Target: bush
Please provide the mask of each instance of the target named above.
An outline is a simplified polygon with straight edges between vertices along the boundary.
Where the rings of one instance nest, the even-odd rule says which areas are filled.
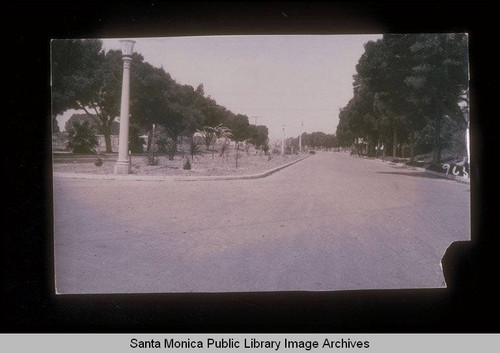
[[[222,157],[228,153],[229,148],[229,144],[226,142],[224,142],[221,146],[219,153],[219,156]]]
[[[189,160],[189,158],[187,158],[183,166],[183,169],[186,170],[190,170],[191,168],[191,164]]]
[[[169,160],[173,160],[175,156],[176,150],[175,146],[173,142],[166,144],[166,152]]]
[[[98,157],[95,163],[95,165],[99,167],[103,165],[103,161],[102,159]]]
[[[201,150],[201,143],[192,139],[191,139],[188,147],[189,149],[189,154],[191,155],[192,159],[192,161],[194,161],[194,157],[202,153]]]
[[[159,165],[159,161],[158,157],[151,153],[148,156],[148,165],[151,166],[155,166]]]
[[[90,125],[89,121],[74,121],[69,128],[68,132],[68,139],[67,148],[72,150],[74,154],[75,153],[88,154],[95,153],[95,148],[98,144],[98,141],[95,132],[94,128]]]
[[[167,152],[170,148],[170,140],[168,136],[162,131],[156,131],[155,133],[154,142],[157,148],[156,152],[163,153]]]

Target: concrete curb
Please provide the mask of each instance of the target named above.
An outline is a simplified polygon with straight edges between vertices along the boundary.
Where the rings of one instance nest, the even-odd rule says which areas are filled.
[[[234,180],[257,179],[266,177],[275,173],[285,168],[301,161],[310,156],[309,154],[303,157],[286,164],[259,174],[248,175],[208,176],[172,176],[150,175],[136,175],[132,174],[126,175],[102,174],[104,175],[94,174],[70,173],[56,172],[52,173],[54,178],[86,179],[101,180],[113,180],[136,181],[182,181],[209,181],[230,180]]]

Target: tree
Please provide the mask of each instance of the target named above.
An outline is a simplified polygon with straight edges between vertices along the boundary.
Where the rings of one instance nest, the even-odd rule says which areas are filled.
[[[163,121],[167,113],[167,98],[168,92],[173,90],[176,83],[162,68],[156,68],[146,62],[138,62],[133,68],[132,75],[130,97],[130,105],[131,123],[136,125],[137,129],[148,132],[148,138],[147,151],[151,151],[151,147],[153,128],[153,124],[157,124]]]
[[[226,120],[228,115],[228,111],[223,107],[216,105],[212,105],[212,103],[208,103],[208,107],[202,110],[203,121],[204,127],[205,132],[204,137],[205,143],[208,149],[210,145],[214,142],[217,136],[217,127],[222,125]],[[205,129],[207,127],[213,129]]]
[[[70,130],[75,122],[81,124],[84,122],[87,122],[95,133],[98,134],[100,130],[95,122],[96,117],[85,113],[81,114],[75,113],[66,121],[65,126],[66,131]],[[110,128],[110,135],[119,135],[119,122],[113,121]],[[131,126],[130,134],[129,139],[133,140],[136,136],[138,132],[135,128]],[[135,152],[135,147],[134,150]]]
[[[132,153],[138,153],[143,152],[143,146],[144,142],[143,138],[140,137],[139,129],[136,125],[132,124],[130,124],[129,131],[129,139],[128,143],[129,149]]]
[[[231,115],[226,121],[226,125],[231,131],[231,135],[232,135],[231,139],[237,143],[242,142],[251,137],[250,134],[250,126],[248,117],[246,115],[238,114],[236,115]]]
[[[77,101],[84,92],[98,88],[94,77],[101,66],[104,59],[104,53],[102,49],[102,42],[98,40],[61,40],[56,39],[51,41],[51,102],[52,118],[53,118],[71,108],[78,109]]]
[[[331,149],[337,147],[337,139],[335,135],[333,134],[327,134],[326,144],[326,148],[330,150]]]
[[[60,130],[58,122],[56,118],[54,117],[53,116],[52,123],[52,129],[53,133],[57,133],[61,131]]]
[[[231,131],[231,138],[235,143],[236,155],[235,153],[236,163],[236,169],[238,165],[239,149],[239,144],[249,138],[249,128],[250,124],[247,116],[239,114],[235,115],[230,115],[226,121],[227,126]]]
[[[106,148],[106,152],[112,152],[111,139],[111,128],[114,121],[120,112],[121,92],[121,83],[123,66],[121,51],[111,50],[105,54],[105,58],[102,64],[96,72],[94,78],[94,89],[85,91],[78,97],[77,104],[80,109],[84,110],[87,115],[92,118],[97,128],[98,132],[104,135]],[[142,56],[134,53],[132,57],[133,63],[142,60]]]
[[[52,42],[52,103],[53,115],[58,114],[70,108],[82,110],[93,120],[98,133],[104,135],[107,153],[112,151],[111,140],[111,130],[113,123],[120,112],[121,92],[123,64],[121,51],[111,50],[106,53],[102,50],[102,42],[97,40],[58,40]],[[143,100],[145,95],[152,92],[136,88],[141,81],[142,74],[148,82],[148,76],[143,75],[144,71],[143,57],[139,54],[133,52],[132,59],[131,82],[131,110],[136,116],[141,107],[146,107],[146,103],[135,109],[134,105]],[[137,92],[145,92],[137,100]]]
[[[82,124],[84,122],[88,122],[94,130],[95,129],[96,129],[92,119],[86,114],[81,114],[75,113],[77,114],[74,114],[66,121],[65,126],[65,130],[68,131],[73,128],[73,124],[76,123]]]
[[[224,125],[227,119],[231,114],[226,108],[218,105],[215,100],[210,97],[205,97],[203,86],[201,83],[196,90],[197,96],[195,104],[196,107],[200,113],[200,119],[197,120],[195,130],[198,130],[202,134],[207,150],[209,149],[211,144],[215,141],[216,135],[214,129],[219,126]]]
[[[249,128],[249,137],[251,142],[255,145],[256,149],[260,149],[260,147],[268,143],[268,130],[267,126],[263,125],[259,125],[257,126],[253,125],[249,125],[248,130]]]
[[[387,118],[392,131],[392,138],[393,156],[396,157],[397,149],[400,139],[404,132],[405,109],[408,103],[406,99],[406,92],[404,80],[408,74],[410,66],[410,55],[409,48],[413,40],[413,35],[394,35],[390,34],[375,42],[368,42],[365,46],[365,51],[356,67],[357,73],[355,80],[355,95],[359,97],[363,94],[371,99],[372,108],[370,114],[375,119]],[[373,134],[368,140],[372,143]],[[368,99],[360,97],[363,102]],[[383,137],[388,135],[383,133]]]
[[[202,129],[198,129],[197,131],[202,137],[205,144],[207,150],[209,150],[211,144],[213,144],[216,140],[216,132],[218,127],[205,126],[204,125]],[[222,126],[221,124],[218,126]]]
[[[190,154],[192,158],[192,162],[194,163],[194,157],[201,154],[200,143],[193,138],[191,138],[189,144],[189,154]]]
[[[316,131],[317,132],[312,132],[309,136],[309,145],[314,148],[326,147],[327,143],[327,136],[324,132],[320,132]]]
[[[356,93],[346,106],[343,112],[343,118],[345,119],[348,114],[349,118],[347,124],[348,128],[355,136],[363,139],[368,144],[368,155],[375,155],[375,147],[378,142],[380,135],[380,131],[379,120],[374,110],[374,98],[372,93],[364,86],[360,86],[356,91]],[[353,140],[349,142],[352,144]]]
[[[339,114],[339,122],[336,129],[336,134],[338,141],[339,146],[344,147],[348,147],[352,145],[354,141],[355,137],[353,133],[349,127],[349,121],[351,117],[348,110],[346,108],[342,108]],[[303,138],[303,144],[305,139]]]
[[[53,84],[57,88],[52,100],[56,102],[54,111],[58,111],[59,107],[82,109],[94,122],[98,132],[104,135],[105,139],[107,152],[112,152],[111,141],[111,126],[119,111],[121,88],[121,52],[111,51],[105,54],[101,51],[102,42],[98,41],[81,40],[76,42],[63,42],[60,48],[54,43],[53,48],[54,56],[58,57],[57,63],[53,64],[54,80],[58,75],[62,76]],[[81,67],[77,66],[74,70],[68,69],[62,70],[59,62],[71,66],[74,55],[74,50],[62,50],[74,43],[79,49],[78,54],[82,55],[82,59],[76,63],[81,63]],[[94,49],[92,53],[87,54],[82,50],[89,47]],[[64,82],[63,85],[56,82]],[[62,89],[66,91],[61,93]]]
[[[192,135],[195,131],[195,127],[201,118],[201,113],[196,105],[197,95],[192,86],[184,85],[173,85],[167,92],[162,103],[162,116],[160,122],[173,142],[173,147],[176,151],[178,137],[184,134]]]
[[[410,143],[410,160],[414,155],[414,148],[422,138],[432,131],[433,136],[433,161],[436,165],[440,163],[441,136],[445,133],[441,128],[452,129],[451,125],[443,123],[447,118],[464,128],[468,121],[462,110],[467,103],[467,46],[465,34],[427,34],[417,35],[413,34],[399,35],[388,34],[376,42],[368,42],[365,46],[365,51],[357,64],[353,84],[354,97],[340,113],[337,131],[338,143],[344,145],[357,136],[367,140],[372,149],[375,139],[384,144],[384,153],[392,146],[392,155],[396,156],[403,142]]]
[[[304,150],[304,147],[309,145],[309,134],[304,132],[305,133],[302,133],[300,137],[301,137],[301,143]]]
[[[442,144],[441,140],[443,123],[445,119],[450,119],[464,130],[467,126],[467,119],[460,104],[468,104],[468,83],[467,38],[465,34],[429,34],[427,35],[418,35],[410,50],[413,60],[413,64],[410,75],[405,79],[405,83],[408,87],[409,99],[415,106],[419,106],[422,114],[427,116],[432,124],[433,134],[433,165],[438,166],[441,161],[441,152]]]

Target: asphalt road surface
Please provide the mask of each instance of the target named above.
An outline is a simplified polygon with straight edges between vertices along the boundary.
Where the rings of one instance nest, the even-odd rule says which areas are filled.
[[[56,288],[58,293],[126,293],[284,291],[432,288],[445,286],[440,261],[446,249],[453,241],[470,240],[470,186],[465,184],[375,160],[370,160],[339,153],[324,152],[315,155],[265,178],[252,180],[212,181],[127,181],[54,178],[54,247]]]

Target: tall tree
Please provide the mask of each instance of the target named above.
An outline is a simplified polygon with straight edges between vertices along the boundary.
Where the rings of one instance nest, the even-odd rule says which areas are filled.
[[[354,133],[357,137],[361,137],[368,145],[368,155],[375,155],[375,147],[379,141],[380,133],[380,121],[374,109],[374,94],[365,86],[361,86],[356,92],[354,96],[347,105],[344,112],[344,117],[347,113],[349,117],[347,124],[350,131]]]
[[[114,120],[119,116],[120,110],[121,88],[122,73],[123,67],[121,51],[111,50],[106,53],[103,62],[95,72],[92,81],[92,88],[81,92],[77,98],[77,107],[85,112],[95,123],[98,132],[104,135],[106,147],[106,152],[112,152],[111,137],[111,127]],[[133,61],[142,60],[141,56],[134,54]]]
[[[339,115],[339,122],[336,129],[336,134],[338,141],[339,146],[344,147],[348,147],[352,145],[354,141],[355,137],[354,133],[352,131],[349,126],[351,116],[349,110],[345,107],[340,110]],[[308,134],[304,135],[303,133],[302,143],[309,146],[308,138]]]
[[[250,126],[248,117],[246,115],[239,114],[235,115],[231,115],[226,121],[226,125],[231,131],[232,136],[231,139],[238,143],[250,138],[250,133],[249,128]]]
[[[120,113],[121,88],[122,82],[123,63],[121,51],[111,50],[106,53],[102,50],[102,42],[98,40],[58,40],[52,42],[52,99],[53,115],[58,114],[70,108],[84,111],[92,120],[99,134],[104,135],[107,153],[112,151],[111,140],[111,126]],[[155,98],[158,84],[154,80],[154,75],[162,76],[160,72],[144,62],[142,55],[133,52],[131,71],[131,114],[138,125],[150,118],[150,110],[154,110],[158,106],[154,104],[148,104],[147,98]],[[162,77],[165,86],[168,79],[165,73]]]
[[[75,153],[89,154],[95,152],[95,148],[98,144],[97,136],[96,138],[95,134],[95,130],[88,120],[80,121],[74,120],[71,125],[67,130],[68,136],[68,140],[67,147]]]
[[[409,48],[412,43],[413,35],[394,35],[390,34],[375,42],[368,42],[365,46],[365,52],[360,59],[356,67],[358,75],[358,89],[355,81],[355,93],[362,94],[366,89],[370,92],[369,96],[372,101],[374,117],[379,118],[387,118],[391,125],[392,133],[392,145],[393,149],[392,156],[396,156],[397,147],[404,132],[405,108],[407,104],[404,80],[408,74],[410,67],[410,53]]]
[[[202,95],[204,86],[200,85],[197,90],[199,94],[196,103],[197,108],[201,114],[201,119],[197,121],[198,127],[196,129],[202,133],[207,150],[214,141],[216,137],[215,129],[219,126],[224,125],[230,113],[226,108],[217,104],[215,100],[210,97],[205,97]]]
[[[268,130],[267,126],[263,125],[250,125],[249,127],[250,133],[249,133],[251,141],[255,146],[258,149],[262,146],[267,144],[268,140]]]
[[[439,165],[441,161],[441,150],[442,144],[441,139],[443,123],[443,119],[450,119],[465,130],[467,126],[467,117],[463,114],[462,104],[468,105],[468,71],[467,38],[466,34],[429,34],[425,35],[418,35],[416,41],[410,48],[413,59],[413,67],[405,82],[408,86],[409,100],[420,107],[420,110],[431,120],[434,135],[433,144],[433,165]]]
[[[177,147],[177,139],[184,134],[192,135],[196,131],[195,127],[201,118],[201,113],[196,105],[197,94],[191,85],[173,85],[167,92],[162,104],[163,114],[160,122],[169,136],[173,141],[174,147],[173,145],[174,151]]]
[[[131,90],[130,95],[131,105],[130,109],[131,117],[131,123],[135,124],[139,130],[148,131],[148,138],[147,151],[149,152],[151,148],[153,129],[153,124],[157,124],[164,121],[167,113],[167,97],[177,84],[163,68],[156,68],[146,62],[139,62],[133,69],[133,74],[131,82]]]
[[[392,153],[395,157],[401,142],[410,142],[410,158],[414,157],[414,145],[430,130],[433,134],[433,161],[435,165],[440,164],[441,136],[447,132],[442,130],[444,126],[449,130],[452,126],[442,122],[448,119],[465,129],[467,122],[467,114],[463,114],[463,109],[467,104],[468,81],[467,67],[467,37],[462,34],[416,34],[396,35],[390,34],[375,42],[368,42],[365,46],[365,50],[356,67],[357,73],[354,78],[354,97],[341,112],[337,134],[340,144],[344,144],[347,137],[351,134],[358,137],[373,139],[377,132],[385,147],[392,146]],[[369,130],[375,130],[372,136],[365,136]]]
[[[52,119],[70,109],[75,108],[79,108],[77,101],[84,92],[95,89],[98,87],[95,77],[96,72],[100,69],[104,59],[104,53],[102,49],[102,42],[99,40],[61,40],[57,39],[51,41],[51,97]]]

